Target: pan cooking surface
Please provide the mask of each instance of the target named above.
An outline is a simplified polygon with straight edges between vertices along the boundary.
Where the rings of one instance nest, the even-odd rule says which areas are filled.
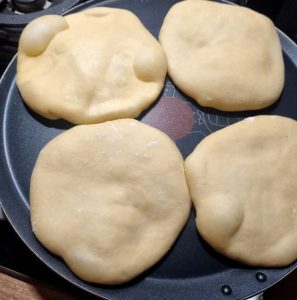
[[[74,125],[62,120],[52,121],[40,117],[23,104],[15,82],[16,59],[14,59],[2,79],[0,86],[0,118],[2,124],[0,157],[1,161],[0,180],[1,202],[9,220],[17,232],[30,249],[52,269],[63,277],[80,287],[94,294],[112,299],[236,299],[248,297],[268,287],[287,274],[296,267],[297,263],[287,268],[275,269],[264,269],[250,268],[227,259],[216,253],[201,239],[197,232],[195,224],[195,214],[193,210],[189,221],[181,235],[169,253],[154,267],[132,282],[118,287],[110,288],[99,285],[89,284],[80,280],[72,274],[63,262],[43,248],[35,238],[31,230],[29,206],[29,184],[32,171],[39,152],[44,145],[55,136]],[[261,114],[277,114],[297,119],[297,93],[296,89],[297,77],[297,47],[287,37],[280,33],[284,56],[286,71],[285,87],[279,101],[267,109],[254,112],[225,113],[200,107],[179,91],[168,78],[164,90],[158,102],[142,114],[139,119],[166,132],[174,139],[185,158],[204,137],[213,132],[246,117]],[[84,4],[71,11],[75,12],[88,7],[103,5],[129,9],[137,15],[156,38],[164,17],[169,8],[178,1],[172,0],[124,0],[103,2],[97,1]]]

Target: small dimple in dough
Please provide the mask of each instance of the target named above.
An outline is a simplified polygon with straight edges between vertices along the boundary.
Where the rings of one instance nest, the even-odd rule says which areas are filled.
[[[250,265],[269,267],[279,267],[289,265],[297,259],[297,169],[296,161],[297,157],[297,122],[293,119],[277,116],[257,116],[249,118],[211,134],[203,140],[186,160],[185,165],[189,188],[196,211],[196,222],[198,230],[205,240],[218,251],[229,257]]]
[[[110,15],[111,12],[109,8],[106,8],[102,7],[100,8],[96,8],[90,9],[85,11],[84,14],[88,16],[100,17],[104,17]]]
[[[60,16],[43,16],[28,24],[21,35],[18,52],[17,71],[17,85],[24,101],[32,110],[45,117],[51,119],[62,118],[76,124],[88,124],[128,117],[136,117],[145,109],[157,99],[163,87],[167,69],[167,63],[165,55],[158,41],[149,33],[136,16],[127,10],[104,7],[98,7],[64,17]]]
[[[171,8],[165,18],[161,28],[159,38],[167,57],[169,75],[177,86],[184,92],[198,102],[201,106],[210,107],[225,111],[255,110],[269,106],[279,98],[284,85],[284,65],[279,38],[272,22],[266,17],[248,8],[202,0],[186,0],[178,3]]]
[[[73,272],[83,280],[105,284],[120,284],[132,279],[156,263],[171,247],[188,219],[191,203],[184,170],[184,161],[176,146],[168,136],[156,129],[132,119],[124,119],[93,125],[85,125],[77,126],[61,134],[48,143],[40,153],[33,171],[30,188],[31,221],[34,234],[45,247],[56,255],[61,256]]]

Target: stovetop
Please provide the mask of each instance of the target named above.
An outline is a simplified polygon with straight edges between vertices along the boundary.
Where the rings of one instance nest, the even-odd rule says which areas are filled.
[[[33,0],[29,1],[17,0],[0,0],[0,75],[2,74],[11,59],[17,51],[17,43],[20,32],[28,20],[42,14],[46,11],[50,13],[63,13],[66,9],[85,1],[75,0]],[[79,297],[86,299],[86,295],[82,292],[62,279],[51,271],[30,252],[23,243],[6,220],[2,220],[3,216],[0,209],[0,271],[2,266],[45,282],[57,287],[73,292]],[[262,0],[252,0],[240,1],[235,0],[231,2],[245,3],[251,8],[267,15],[274,21],[275,25],[285,32],[289,37],[297,43],[297,0],[276,0],[272,1]],[[271,290],[266,293],[265,299],[281,299],[273,297],[274,289],[272,294]],[[26,2],[30,4],[26,7],[23,6]]]

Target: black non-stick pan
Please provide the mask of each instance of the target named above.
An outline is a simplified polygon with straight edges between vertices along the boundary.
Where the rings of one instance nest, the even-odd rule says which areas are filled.
[[[40,117],[24,105],[15,82],[16,70],[16,57],[8,67],[0,83],[0,120],[1,124],[0,149],[0,193],[1,203],[8,219],[20,237],[33,252],[51,269],[73,284],[93,294],[110,299],[201,299],[243,299],[258,293],[272,285],[290,272],[297,266],[297,262],[286,268],[271,269],[265,268],[251,268],[227,259],[216,253],[202,240],[197,232],[194,220],[194,210],[185,228],[172,249],[158,264],[132,282],[121,286],[109,287],[87,283],[81,280],[70,271],[63,261],[49,252],[37,241],[32,232],[30,223],[29,190],[30,177],[38,154],[42,147],[55,136],[73,125],[61,120],[51,121]],[[278,102],[265,110],[240,113],[225,113],[200,107],[179,91],[168,78],[164,90],[158,102],[141,115],[140,119],[167,132],[174,140],[185,158],[205,136],[245,117],[260,114],[282,115],[297,119],[297,47],[284,33],[279,32],[283,50],[286,72],[285,88]],[[117,0],[104,2],[94,1],[86,3],[72,10],[71,13],[95,6],[109,6],[129,9],[137,15],[152,34],[157,37],[165,14],[177,0]]]

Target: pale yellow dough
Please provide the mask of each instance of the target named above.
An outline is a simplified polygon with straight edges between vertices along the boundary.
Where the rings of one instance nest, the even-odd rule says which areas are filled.
[[[186,172],[190,191],[196,210],[196,222],[198,230],[204,239],[218,251],[229,257],[250,265],[270,267],[285,266],[297,260],[297,131],[297,122],[292,119],[276,116],[259,116],[249,118],[214,133],[204,139],[186,160]]]
[[[87,124],[128,117],[136,117],[154,101],[156,100],[163,87],[167,69],[167,64],[165,55],[157,40],[148,32],[137,17],[127,10],[103,7],[91,9],[64,17],[55,15],[43,16],[31,22],[24,30],[20,38],[17,67],[17,84],[23,99],[32,110],[49,119],[55,119],[62,118],[76,124]]]
[[[175,84],[183,91],[197,101],[200,105],[226,111],[254,110],[267,107],[277,100],[284,86],[284,65],[279,38],[272,22],[266,17],[247,8],[210,1],[196,0],[187,0],[174,5],[167,14],[161,29],[159,38],[168,59],[168,71]]]
[[[183,158],[175,145],[167,135],[156,129],[132,119],[123,119],[94,125],[83,125],[75,127],[61,134],[48,143],[39,154],[31,179],[30,198],[32,227],[37,238],[50,251],[63,258],[72,271],[83,280],[105,284],[119,284],[130,280],[157,262],[171,247],[188,219],[191,203],[185,176]]]

